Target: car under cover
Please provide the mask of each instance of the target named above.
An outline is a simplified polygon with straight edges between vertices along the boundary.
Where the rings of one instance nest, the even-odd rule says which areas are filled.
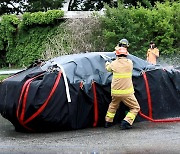
[[[110,88],[112,77],[112,73],[106,71],[105,66],[105,61],[111,61],[116,58],[114,52],[92,52],[90,53],[84,53],[68,55],[57,57],[41,63],[33,65],[30,67],[11,76],[0,83],[0,111],[1,115],[12,123],[17,131],[30,131],[34,132],[55,131],[78,129],[90,127],[104,126],[105,117],[111,98]],[[153,65],[133,55],[129,54],[127,57],[133,61],[133,82],[135,91],[135,95],[140,105],[141,109],[135,121],[135,122],[147,120],[154,122],[165,122],[180,121],[180,72],[178,68],[168,67],[163,67],[160,65]],[[120,122],[128,111],[128,107],[122,103],[116,113],[114,123]]]

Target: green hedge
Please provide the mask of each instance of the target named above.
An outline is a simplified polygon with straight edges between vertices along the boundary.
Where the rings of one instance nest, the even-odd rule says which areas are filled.
[[[135,8],[133,7],[126,8],[120,3],[117,8],[113,8],[107,7],[106,14],[105,16],[99,18],[102,26],[94,35],[92,38],[98,45],[97,50],[100,49],[107,51],[113,51],[118,42],[122,38],[127,38],[130,43],[129,51],[133,54],[145,58],[150,40],[154,40],[162,55],[180,54],[180,8],[180,3],[176,2],[170,3],[169,1],[164,3],[157,3],[152,9],[145,8],[140,6]],[[64,16],[64,12],[60,10],[50,10],[46,12],[24,13],[21,19],[13,15],[7,15],[1,16],[0,27],[0,67],[7,67],[9,63],[17,67],[26,66],[30,64],[35,60],[41,58],[47,46],[48,42],[53,42],[51,44],[57,43],[56,47],[55,50],[71,50],[72,45],[69,44],[71,32],[68,33],[69,38],[65,37],[68,32],[65,28],[62,23],[63,20],[58,20]],[[58,39],[61,39],[58,43]]]
[[[63,11],[55,10],[50,10],[46,12],[45,12],[28,13],[28,12],[23,14],[23,24],[26,25],[41,25],[52,24],[55,20],[56,19],[57,19],[64,16],[64,12]]]
[[[129,51],[134,54],[138,56],[145,57],[148,46],[150,41],[154,40],[161,53],[161,55],[178,54],[180,53],[180,46],[179,42],[180,38],[180,3],[176,2],[173,3],[167,2],[163,4],[158,2],[152,9],[148,9],[140,6],[138,8],[132,7],[126,8],[121,4],[118,5],[118,8],[113,8],[107,7],[106,13],[105,17],[102,17],[101,19],[103,26],[103,36],[105,40],[106,44],[106,50],[110,51],[114,50],[114,48],[118,42],[122,38],[126,38],[130,41],[130,46]]]
[[[9,62],[12,66],[20,66],[20,67],[29,65],[30,64],[35,60],[39,58],[41,58],[41,56],[45,49],[45,44],[47,37],[49,37],[55,33],[56,33],[56,29],[59,23],[57,20],[64,16],[64,12],[60,10],[50,10],[46,12],[27,13],[23,13],[22,20],[13,15],[5,15],[1,17],[0,26],[0,55],[1,59],[0,63],[1,67],[7,66]]]
[[[6,55],[7,59],[7,62],[15,65],[22,66],[26,66],[30,64],[35,60],[41,58],[41,55],[44,50],[45,50],[44,43],[44,42],[51,31],[52,31],[53,27],[48,26],[44,27],[39,27],[31,28],[28,30],[25,31],[21,29],[16,38],[16,44],[14,48],[10,51],[8,51]]]
[[[6,55],[7,51],[11,51],[12,50],[12,46],[16,43],[14,42],[15,40],[16,34],[18,25],[20,22],[18,18],[14,15],[5,15],[1,17],[0,28],[0,66],[5,66],[6,60]]]

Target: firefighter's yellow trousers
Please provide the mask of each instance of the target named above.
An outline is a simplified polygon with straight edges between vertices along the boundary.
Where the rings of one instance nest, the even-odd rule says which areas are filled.
[[[129,111],[125,117],[124,120],[128,122],[131,126],[132,125],[137,115],[140,110],[140,107],[138,102],[135,96],[133,95],[135,94],[129,94],[131,95],[121,96],[123,95],[119,96],[112,96],[112,100],[110,104],[109,105],[109,106],[105,119],[107,122],[113,122],[114,117],[117,110],[120,104],[120,102],[122,102],[127,106],[128,106],[130,110]]]

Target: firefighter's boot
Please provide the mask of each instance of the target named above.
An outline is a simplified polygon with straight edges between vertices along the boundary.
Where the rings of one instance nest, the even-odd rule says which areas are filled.
[[[114,125],[113,124],[112,122],[107,122],[106,120],[104,128],[108,128]]]
[[[123,120],[122,121],[120,125],[120,129],[123,130],[127,129],[131,129],[132,127],[127,121]]]

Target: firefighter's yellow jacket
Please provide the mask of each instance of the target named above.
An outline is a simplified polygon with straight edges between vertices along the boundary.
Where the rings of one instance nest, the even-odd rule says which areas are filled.
[[[114,61],[110,63],[106,63],[106,67],[107,71],[112,72],[113,74],[111,86],[111,95],[127,95],[132,94],[134,93],[134,89],[132,81],[132,76],[133,64],[131,60],[126,58],[127,57],[117,57]]]
[[[148,49],[147,54],[147,61],[153,64],[156,64],[156,60],[159,56],[159,50],[157,48],[151,49],[152,48]]]

